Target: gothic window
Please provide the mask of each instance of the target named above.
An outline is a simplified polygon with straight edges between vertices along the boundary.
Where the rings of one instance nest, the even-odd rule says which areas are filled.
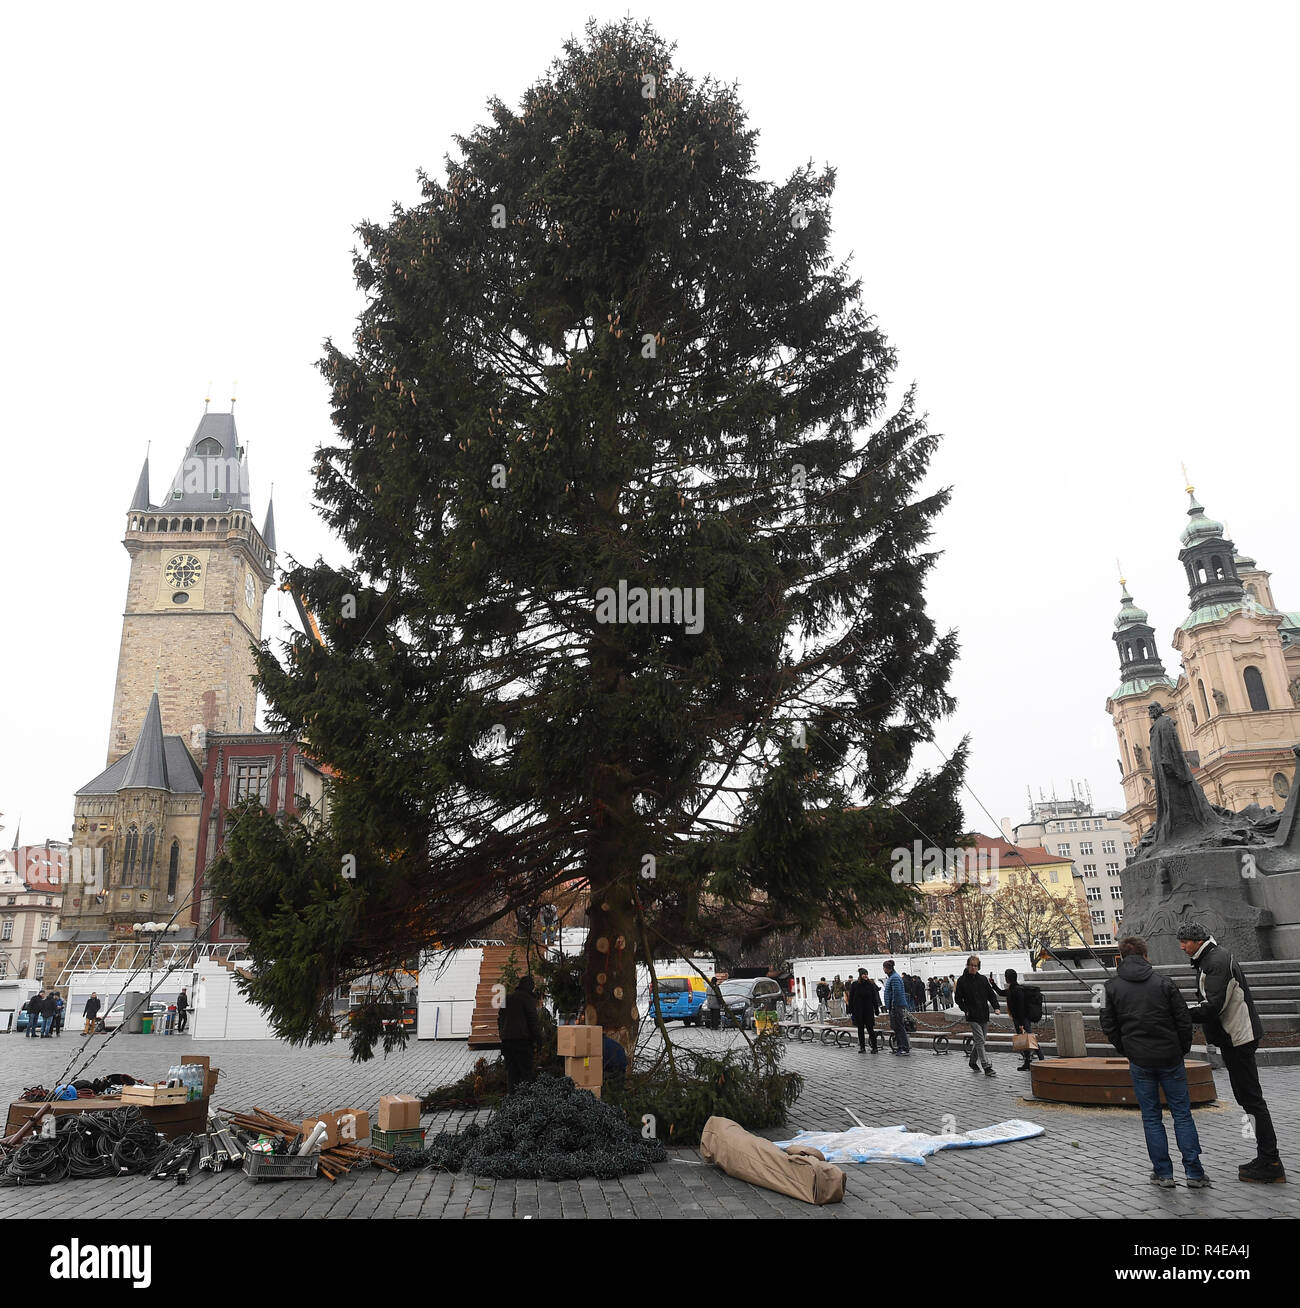
[[[1258,668],[1251,666],[1244,669],[1243,678],[1250,705],[1251,711],[1267,711],[1270,707],[1262,676]]]
[[[220,442],[213,438],[205,438],[196,445],[195,454],[199,457],[222,457],[223,451]]]
[[[174,900],[177,888],[180,849],[179,841],[174,839],[171,846],[167,885],[167,897],[169,902]]]
[[[1203,716],[1207,722],[1211,716],[1211,713],[1203,681],[1204,680],[1198,679],[1197,686],[1203,713]]]
[[[141,849],[141,868],[140,885],[151,885],[156,839],[155,828],[151,825],[146,828]]]
[[[134,875],[139,841],[139,835],[136,827],[132,824],[128,829],[124,844],[122,872],[120,884],[126,886],[133,884]]]

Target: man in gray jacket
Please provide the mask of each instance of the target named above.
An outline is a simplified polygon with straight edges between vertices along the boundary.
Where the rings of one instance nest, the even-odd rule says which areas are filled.
[[[1207,929],[1199,923],[1188,923],[1178,933],[1182,950],[1190,957],[1197,974],[1197,987],[1201,1002],[1191,1012],[1193,1021],[1203,1026],[1207,1041],[1219,1047],[1227,1069],[1233,1094],[1242,1109],[1254,1119],[1257,1159],[1238,1168],[1238,1178],[1244,1182],[1285,1183],[1286,1175],[1279,1155],[1276,1133],[1261,1089],[1255,1055],[1263,1030],[1245,976],[1232,954],[1215,941]]]

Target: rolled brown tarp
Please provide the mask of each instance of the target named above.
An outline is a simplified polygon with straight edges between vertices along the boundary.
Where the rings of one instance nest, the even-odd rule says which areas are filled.
[[[818,1150],[802,1146],[793,1146],[786,1150],[750,1133],[731,1119],[714,1116],[707,1120],[701,1136],[700,1152],[705,1161],[715,1164],[729,1175],[812,1204],[842,1202],[846,1183],[846,1173],[826,1160]]]

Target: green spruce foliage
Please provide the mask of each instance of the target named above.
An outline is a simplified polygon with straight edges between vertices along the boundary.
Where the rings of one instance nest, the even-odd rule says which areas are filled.
[[[247,939],[258,969],[247,989],[289,1039],[327,1039],[325,996],[339,978],[396,967],[423,948],[483,936],[502,913],[576,878],[590,888],[584,1015],[630,1047],[637,1026],[635,968],[643,920],[652,949],[706,947],[721,930],[747,941],[903,905],[909,893],[888,878],[889,851],[923,831],[942,846],[957,843],[963,750],[934,773],[918,771],[915,748],[954,704],[946,689],[957,644],[926,613],[927,540],[947,493],[922,487],[936,443],[910,391],[894,385],[895,356],[847,267],[830,256],[832,170],[802,167],[780,182],[756,174],[757,137],[733,88],[688,75],[649,25],[591,26],[514,105],[492,101],[489,121],[460,138],[442,176],[424,175],[422,200],[360,227],[355,276],[367,299],[349,350],[330,344],[323,361],[336,431],[315,457],[315,498],[351,560],[294,567],[288,580],[317,616],[325,641],[260,652],[257,677],[273,727],[298,733],[336,775],[324,831],[244,817],[209,879]],[[353,1052],[366,1058],[385,1028],[375,1021],[359,1029]]]

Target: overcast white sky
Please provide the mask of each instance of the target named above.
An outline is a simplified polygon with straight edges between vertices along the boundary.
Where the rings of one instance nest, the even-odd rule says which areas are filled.
[[[238,379],[238,427],[249,449],[258,518],[274,481],[281,554],[342,557],[310,506],[310,453],[330,432],[325,385],[313,366],[327,335],[346,343],[360,302],[349,267],[354,224],[417,198],[416,167],[438,172],[452,135],[482,121],[490,94],[513,104],[588,17],[648,16],[678,47],[678,66],[738,83],[771,179],[810,159],[837,167],[836,251],[854,258],[866,295],[945,442],[933,471],[956,492],[936,543],[947,552],[929,592],[937,620],[960,629],[959,713],[939,729],[945,747],[972,735],[971,784],[996,817],[1024,818],[1025,788],[1088,777],[1099,803],[1121,806],[1113,733],[1102,706],[1119,678],[1110,629],[1118,604],[1115,556],[1154,623],[1171,672],[1170,634],[1188,607],[1177,551],[1186,505],[1178,463],[1186,460],[1205,506],[1274,577],[1281,606],[1300,609],[1300,568],[1295,557],[1300,194],[1296,176],[1298,9],[1286,4],[949,4],[515,3],[452,6],[368,0],[368,4],[78,5],[8,7],[0,41],[0,107],[5,125],[1,334],[4,638],[0,645],[0,810],[8,846],[20,813],[24,839],[69,837],[73,791],[103,768],[129,560],[119,541],[146,442],[153,441],[153,496],[160,499],[200,415],[209,380],[219,410]],[[971,800],[968,825],[994,830]],[[266,635],[280,627],[272,595]]]

